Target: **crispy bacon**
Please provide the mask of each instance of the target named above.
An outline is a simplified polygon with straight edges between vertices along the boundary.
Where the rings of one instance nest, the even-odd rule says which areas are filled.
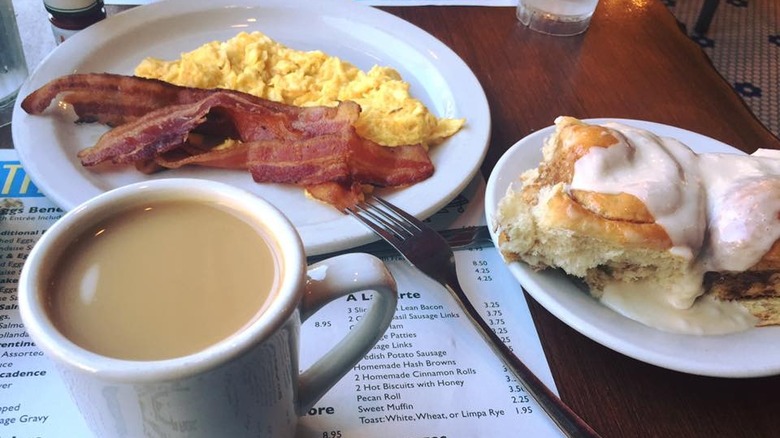
[[[316,199],[331,205],[343,212],[348,207],[352,206],[365,199],[364,190],[364,186],[358,183],[346,184],[341,184],[333,182],[320,183],[322,184],[310,185],[305,187],[310,196]]]
[[[228,147],[220,148],[206,149],[186,143],[185,145],[168,153],[157,156],[153,162],[162,169],[173,169],[188,165],[196,165],[226,169],[247,170],[249,144],[245,143],[238,143]]]
[[[195,103],[172,105],[155,110],[133,121],[118,126],[104,134],[94,146],[80,151],[78,155],[84,166],[93,166],[108,160],[115,164],[127,164],[150,159],[183,146],[189,134],[201,126],[211,124],[210,132],[231,132],[234,137],[244,142],[263,140],[304,139],[351,127],[359,113],[359,105],[347,101],[336,107],[320,107],[300,108],[296,117],[290,117],[291,113],[281,114],[261,105],[255,105],[253,101],[240,94],[215,91]],[[201,159],[201,164],[209,161]]]
[[[349,144],[353,136],[345,135],[325,135],[296,141],[280,147],[279,142],[274,140],[255,142],[251,144],[248,157],[248,168],[255,182],[275,182],[305,185],[317,184],[330,181],[344,184],[349,182],[351,174],[347,159],[349,152]]]
[[[59,94],[64,93],[62,100],[72,105],[79,122],[97,122],[111,126],[115,126],[132,121],[152,111],[170,106],[197,102],[212,94],[214,90],[178,86],[160,80],[106,73],[87,73],[62,76],[49,82],[26,97],[20,105],[28,114],[42,114]],[[258,105],[263,105],[276,112],[291,111],[289,106],[231,90],[219,90],[228,93],[233,93],[252,100]]]
[[[83,166],[94,166],[105,161],[110,161],[115,164],[130,164],[140,161],[152,160],[158,155],[169,151],[182,145],[190,132],[204,121],[209,108],[202,105],[177,105],[153,111],[133,122],[123,124],[103,134],[96,145],[79,151],[78,155]]]
[[[310,138],[282,147],[275,140],[250,143],[248,168],[256,182],[281,182],[305,185],[318,184],[329,181],[344,184],[351,182],[381,186],[396,186],[410,184],[428,178],[433,172],[433,166],[424,148],[420,145],[401,146],[390,148],[384,147],[360,137],[354,131],[353,127],[343,132]]]
[[[394,186],[411,184],[427,178],[433,173],[433,165],[422,145],[384,147],[359,136],[353,128],[361,109],[355,102],[343,102],[335,107],[296,107],[273,102],[243,93],[229,90],[206,90],[182,87],[155,80],[109,74],[76,74],[56,79],[26,97],[20,106],[30,114],[41,114],[58,95],[73,106],[80,122],[97,122],[117,126],[104,134],[95,145],[80,151],[78,155],[84,166],[94,166],[104,162],[131,164],[146,173],[161,169],[193,165],[235,169],[248,169],[255,181],[298,184],[306,187],[312,196],[342,209],[363,198],[363,185]],[[219,142],[205,143],[191,141],[202,135],[220,139],[230,138],[238,141],[231,147],[212,147]]]
[[[391,147],[385,147],[361,138],[358,147],[352,147],[349,163],[353,180],[382,187],[392,187],[412,184],[428,178],[433,174],[434,168],[427,151],[422,145],[411,145]]]

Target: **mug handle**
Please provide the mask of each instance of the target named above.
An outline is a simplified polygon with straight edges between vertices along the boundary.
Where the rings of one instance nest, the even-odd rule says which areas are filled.
[[[382,261],[373,255],[362,253],[354,253],[337,256],[314,264],[309,267],[304,295],[301,302],[301,323],[307,319],[328,303],[352,293],[370,290],[375,292],[371,301],[371,307],[358,324],[332,349],[299,376],[299,399],[298,403],[299,415],[306,412],[351,369],[371,350],[388,328],[394,315],[398,298],[396,282]]]

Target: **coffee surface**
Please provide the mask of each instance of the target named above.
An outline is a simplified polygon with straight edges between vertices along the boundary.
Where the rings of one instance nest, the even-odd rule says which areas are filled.
[[[277,282],[278,264],[263,231],[221,206],[193,201],[151,203],[116,214],[84,233],[66,249],[50,282],[48,302],[50,315],[58,329],[76,344],[98,354],[128,360],[157,360],[178,357],[197,352],[235,333],[257,316]]]

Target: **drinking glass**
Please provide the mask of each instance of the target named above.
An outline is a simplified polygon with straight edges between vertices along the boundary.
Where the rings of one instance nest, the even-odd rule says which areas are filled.
[[[567,36],[580,34],[587,29],[598,2],[598,0],[519,0],[517,8],[517,17],[520,22],[533,30],[550,35]]]
[[[24,55],[22,43],[17,26],[12,0],[0,0],[0,126],[7,124],[10,120],[11,110],[20,87],[27,76],[28,72]]]

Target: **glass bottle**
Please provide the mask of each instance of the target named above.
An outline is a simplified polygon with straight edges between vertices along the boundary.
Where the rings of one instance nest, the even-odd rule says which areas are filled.
[[[54,36],[58,45],[79,31],[105,18],[106,14],[103,0],[44,0],[44,6],[48,13]]]

